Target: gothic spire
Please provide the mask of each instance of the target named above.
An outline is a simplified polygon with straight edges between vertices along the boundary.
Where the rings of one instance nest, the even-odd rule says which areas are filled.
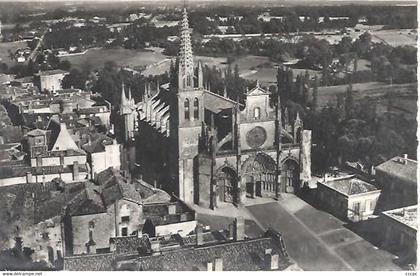
[[[122,106],[126,105],[127,101],[126,95],[125,92],[125,86],[123,81],[122,83],[121,98],[121,106]]]
[[[179,59],[179,72],[178,70],[179,77],[179,88],[183,89],[188,88],[192,88],[194,83],[193,76],[194,78],[194,67],[192,50],[190,32],[188,20],[188,15],[186,9],[184,8],[182,21],[181,22],[180,46]]]
[[[131,101],[132,99],[131,86],[129,88],[129,93],[128,100]]]

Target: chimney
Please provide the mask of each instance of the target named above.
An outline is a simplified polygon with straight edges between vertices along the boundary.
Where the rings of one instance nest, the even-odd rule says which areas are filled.
[[[74,161],[73,166],[73,180],[79,180],[79,170],[78,161]]]
[[[204,244],[203,235],[203,230],[199,224],[196,228],[196,245],[199,246],[203,245]]]
[[[407,164],[408,154],[404,154],[403,164],[407,165],[405,164]]]
[[[157,240],[153,240],[155,241],[151,241],[150,240],[151,244],[152,255],[159,255],[160,253],[160,242]]]
[[[234,240],[237,241],[243,240],[245,236],[244,230],[245,226],[245,222],[243,217],[240,216],[240,217],[235,218],[234,223]]]
[[[168,205],[168,213],[169,215],[173,215],[176,214],[176,205],[170,204],[172,205]]]
[[[33,177],[31,172],[27,172],[26,175],[26,182],[28,183],[32,183],[33,181]]]
[[[156,190],[157,186],[157,180],[154,180],[154,187]]]
[[[216,258],[215,261],[215,267],[214,271],[223,271],[223,260],[220,258]]]
[[[277,254],[273,254],[271,248],[265,250],[264,261],[265,270],[275,270],[279,269],[279,255]]]
[[[233,223],[229,224],[229,230],[228,228],[229,234],[229,239],[235,238],[234,237],[235,225],[234,221]]]

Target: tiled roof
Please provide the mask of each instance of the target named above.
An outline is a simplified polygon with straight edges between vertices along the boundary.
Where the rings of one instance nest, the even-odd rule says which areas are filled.
[[[93,114],[97,113],[108,112],[108,107],[106,106],[93,106],[91,107],[81,108],[76,111],[80,114]]]
[[[329,180],[325,182],[320,182],[321,184],[348,196],[360,194],[375,191],[379,191],[375,186],[366,182],[355,177],[350,177],[346,178]]]
[[[416,205],[412,205],[414,206],[410,206],[396,209],[383,212],[383,214],[393,219],[398,222],[408,226],[416,230],[417,230],[418,226],[417,215],[417,210],[418,206]]]
[[[56,70],[40,71],[38,74],[42,76],[50,75],[61,74],[65,74],[69,72],[67,72],[62,70],[56,69]]]
[[[135,188],[134,184],[127,183],[125,179],[121,176],[120,172],[115,169],[111,167],[106,170],[98,174],[97,180],[102,190],[102,194],[105,206],[108,206],[112,204],[116,201],[122,199],[130,200],[139,204],[142,203],[142,198],[139,192]]]
[[[276,232],[272,230],[268,230],[263,237],[251,240],[231,241],[222,241],[217,244],[195,246],[170,247],[173,249],[161,250],[159,255],[138,256],[136,245],[149,247],[148,243],[141,241],[136,237],[117,238],[112,240],[115,244],[115,249],[120,248],[117,254],[117,251],[106,254],[101,254],[83,255],[64,258],[64,269],[71,271],[89,271],[112,270],[178,271],[193,270],[201,270],[206,269],[207,262],[212,262],[217,258],[222,259],[224,271],[248,271],[265,270],[265,266],[264,257],[267,249],[271,249],[271,254],[279,254],[279,270],[283,270],[291,265],[287,253],[282,245],[281,236]]]
[[[133,181],[136,188],[136,189],[140,194],[140,195],[143,199],[144,204],[163,203],[168,202],[171,200],[171,196],[166,192],[151,185],[144,181],[140,179],[137,179]]]
[[[413,185],[417,185],[417,161],[409,159],[405,159],[400,157],[395,157],[375,167],[375,171],[382,171],[392,176],[405,180],[408,184]],[[406,163],[404,165],[404,159]]]
[[[28,134],[25,135],[30,136],[34,136],[32,137],[38,136],[42,136],[46,135],[46,131],[44,130],[39,129],[36,129],[32,130],[26,133]]]
[[[106,212],[106,209],[102,201],[100,193],[95,190],[91,187],[88,186],[83,192],[78,195],[68,208],[72,216],[88,215],[102,213]]]
[[[31,224],[37,223],[61,215],[66,204],[79,194],[84,189],[84,182],[70,183],[63,185],[63,190],[59,191],[57,188],[57,184],[53,182],[48,182],[44,184],[40,183],[19,184],[8,186],[0,187],[0,201],[6,204],[4,205],[0,204],[0,213],[5,212],[9,212],[16,223],[24,222]]]
[[[86,152],[92,153],[99,152],[103,152],[105,149],[104,145],[109,145],[113,144],[113,139],[110,137],[104,134],[99,133],[89,134],[91,141],[92,142],[84,144],[82,147]]]
[[[63,166],[59,165],[57,166],[52,166],[34,167],[33,166],[32,171],[34,175],[51,174],[65,173],[69,173],[73,171],[72,165],[70,166]],[[80,164],[78,165],[79,169],[79,172],[87,172],[88,170],[86,166],[86,164]]]
[[[204,102],[205,108],[216,114],[226,109],[230,109],[234,107],[236,103],[230,99],[224,97],[209,91],[205,91],[204,96]]]
[[[115,248],[115,252],[119,254],[124,253],[133,253],[137,252],[140,254],[144,255],[151,254],[151,246],[149,238],[145,235],[141,237],[136,236],[118,237],[111,238],[110,241],[111,244],[114,244]]]
[[[135,260],[121,261],[117,264],[121,269],[152,271],[182,271],[201,270],[206,269],[206,264],[213,261],[217,258],[222,259],[223,267],[223,271],[252,271],[265,270],[264,257],[266,249],[272,249],[272,253],[279,253],[279,270],[284,269],[290,265],[288,258],[281,252],[280,248],[274,245],[271,237],[235,242],[231,242],[208,246],[187,248],[183,248],[175,250],[163,252],[159,255],[153,256],[140,257]]]
[[[20,177],[24,176],[29,172],[31,172],[31,167],[27,166],[12,166],[14,165],[9,166],[6,164],[2,164],[0,167],[0,179],[16,177]]]

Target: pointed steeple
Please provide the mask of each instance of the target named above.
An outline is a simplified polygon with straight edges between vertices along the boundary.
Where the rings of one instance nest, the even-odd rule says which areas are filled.
[[[194,84],[194,67],[192,50],[190,32],[188,20],[188,15],[185,7],[183,13],[183,18],[181,23],[180,45],[178,74],[179,81],[178,85],[179,89],[193,88]]]
[[[127,104],[127,100],[125,92],[125,86],[123,81],[122,83],[121,98],[121,107]]]
[[[131,103],[132,98],[131,87],[129,87],[129,94],[128,99]]]
[[[295,124],[301,124],[302,121],[301,121],[299,112],[297,112],[296,119],[295,120]]]
[[[198,63],[198,86],[199,88],[203,88],[204,78],[203,80],[203,75],[202,64],[200,60]]]

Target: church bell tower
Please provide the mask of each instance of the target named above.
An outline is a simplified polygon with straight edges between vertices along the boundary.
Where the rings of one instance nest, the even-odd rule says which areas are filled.
[[[173,162],[176,167],[173,171],[178,185],[178,193],[180,198],[188,203],[193,203],[194,197],[194,159],[198,153],[198,138],[201,132],[201,126],[204,119],[204,108],[203,104],[204,100],[203,77],[202,67],[200,62],[196,71],[194,65],[191,41],[191,33],[189,28],[188,17],[186,9],[184,8],[181,24],[180,41],[178,76],[178,83],[175,108],[172,110],[171,120],[174,120],[173,127],[174,138],[177,148],[175,154],[177,158]],[[195,73],[197,70],[197,77]]]

